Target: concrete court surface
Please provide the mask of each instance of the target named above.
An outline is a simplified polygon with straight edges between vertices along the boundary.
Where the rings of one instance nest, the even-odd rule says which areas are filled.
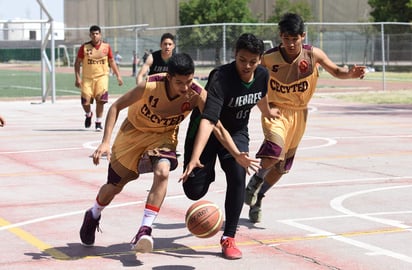
[[[56,103],[36,104],[39,100],[0,101],[0,114],[6,118],[7,125],[0,129],[0,269],[151,269],[155,270],[226,269],[296,269],[395,270],[412,269],[412,181],[411,163],[412,159],[412,106],[400,105],[369,105],[345,103],[319,94],[312,100],[307,129],[292,170],[266,196],[263,202],[263,222],[252,225],[248,220],[248,207],[244,207],[238,229],[237,242],[243,253],[243,259],[232,261],[222,259],[219,244],[220,234],[208,239],[199,239],[189,234],[184,224],[184,212],[193,202],[186,198],[178,181],[182,167],[171,173],[168,194],[154,227],[155,249],[152,254],[136,254],[129,251],[129,243],[140,225],[144,201],[151,184],[152,174],[143,174],[139,180],[130,183],[103,213],[100,225],[103,232],[96,233],[95,247],[88,248],[81,246],[78,233],[85,210],[92,206],[99,187],[106,181],[107,159],[95,167],[89,157],[101,139],[102,133],[83,128],[83,113],[78,99],[58,99]],[[225,186],[224,176],[218,164],[216,180],[205,198],[223,207]],[[250,120],[251,156],[256,153],[262,138],[258,111],[254,111]],[[187,121],[181,125],[179,148],[182,152]],[[126,115],[124,110],[119,117],[118,125]]]

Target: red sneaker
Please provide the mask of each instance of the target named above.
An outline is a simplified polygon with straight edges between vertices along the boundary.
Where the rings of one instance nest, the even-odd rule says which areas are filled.
[[[228,237],[226,238],[221,240],[220,245],[221,243],[222,249],[222,253],[224,258],[232,260],[238,259],[242,258],[242,253],[237,247],[235,241],[235,239],[230,237]]]

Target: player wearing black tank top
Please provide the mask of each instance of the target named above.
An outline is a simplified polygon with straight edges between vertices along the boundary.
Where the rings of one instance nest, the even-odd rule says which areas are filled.
[[[208,92],[206,103],[203,114],[195,110],[192,113],[185,142],[184,163],[185,170],[181,178],[186,196],[194,201],[201,198],[207,193],[209,186],[215,179],[215,164],[218,156],[222,168],[225,173],[227,185],[225,203],[225,210],[226,220],[223,235],[221,239],[222,255],[227,259],[238,259],[242,257],[241,251],[236,247],[235,238],[237,227],[243,204],[246,173],[251,168],[255,171],[258,160],[248,166],[242,163],[239,157],[248,153],[249,149],[248,123],[251,110],[256,104],[265,117],[273,118],[277,116],[277,110],[271,110],[268,105],[266,95],[269,76],[267,70],[259,65],[264,50],[263,41],[250,34],[242,34],[237,41],[234,62],[216,68],[209,75],[208,82],[205,88]],[[212,133],[214,126],[220,120],[225,128],[230,134],[238,149],[238,153],[229,153]]]
[[[174,37],[171,33],[164,33],[161,38],[160,45],[161,49],[150,54],[148,56],[146,60],[143,64],[139,72],[136,77],[136,84],[138,84],[143,80],[146,75],[151,75],[153,74],[167,72],[167,65],[168,61],[173,54],[175,46]]]

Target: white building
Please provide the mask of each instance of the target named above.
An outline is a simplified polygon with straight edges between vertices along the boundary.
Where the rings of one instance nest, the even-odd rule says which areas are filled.
[[[0,40],[9,41],[16,41],[41,40],[42,23],[37,20],[33,21],[27,20],[14,19],[0,22],[0,26],[2,30],[0,34]],[[64,40],[65,36],[64,29],[64,23],[60,22],[53,22],[54,34],[54,40]],[[43,26],[45,33],[47,32],[50,27],[50,23],[44,23]]]

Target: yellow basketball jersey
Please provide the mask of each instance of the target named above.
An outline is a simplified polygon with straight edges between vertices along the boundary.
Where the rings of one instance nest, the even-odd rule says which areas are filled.
[[[296,109],[302,109],[306,108],[316,88],[318,77],[318,72],[316,64],[313,58],[313,53],[312,46],[308,45],[304,45],[298,57],[291,63],[286,62],[282,55],[279,47],[271,49],[264,54],[262,64],[269,70],[270,78],[268,88],[268,99],[270,103],[273,103],[280,107],[286,107]]]
[[[111,49],[109,44],[102,42],[98,48],[94,47],[90,42],[83,44],[83,56],[84,54],[82,65],[82,71],[83,77],[88,78],[96,78],[105,75],[109,74],[108,56]]]
[[[168,96],[166,89],[166,73],[151,75],[147,81],[143,96],[140,100],[129,107],[128,112],[128,119],[133,125],[137,129],[141,131],[148,132],[160,133],[172,130],[178,127],[178,126],[198,104],[201,92],[205,90],[197,83],[194,81],[189,92],[185,95],[172,98]]]

